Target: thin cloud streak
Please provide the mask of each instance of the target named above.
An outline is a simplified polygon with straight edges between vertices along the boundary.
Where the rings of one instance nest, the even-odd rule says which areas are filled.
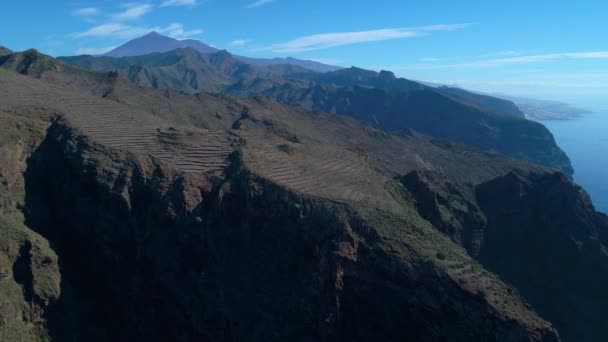
[[[229,43],[230,46],[237,47],[241,47],[247,45],[250,41],[251,40],[242,39],[238,39],[240,40],[235,40]]]
[[[381,69],[383,68],[405,70],[424,70],[437,69],[460,68],[490,68],[521,64],[548,62],[562,60],[579,60],[608,59],[608,51],[598,51],[596,52],[579,52],[561,53],[533,55],[494,59],[481,60],[472,62],[447,64],[429,63],[421,63],[374,67],[374,69]]]
[[[438,25],[409,28],[393,28],[365,31],[318,34],[302,37],[283,43],[276,44],[263,48],[259,50],[269,50],[276,53],[291,53],[309,51],[329,48],[339,46],[378,41],[409,38],[428,35],[433,32],[444,31],[452,31],[466,28],[470,24],[453,24],[449,25]]]
[[[125,11],[112,15],[112,19],[115,21],[121,21],[137,19],[152,11],[152,6],[148,4],[144,4],[140,5],[133,5],[128,7]]]
[[[162,2],[159,7],[179,6],[194,6],[197,4],[197,0],[169,0]]]
[[[79,16],[88,17],[97,15],[101,12],[100,11],[98,8],[90,7],[86,7],[88,8],[83,8],[72,11],[72,15]]]
[[[252,8],[257,8],[271,3],[275,1],[273,0],[260,0],[253,2],[246,6],[246,7],[251,9]]]
[[[84,32],[76,33],[71,36],[77,38],[88,38],[92,37],[99,38],[107,38],[107,37],[123,39],[129,39],[138,37],[154,31],[176,38],[185,38],[201,34],[203,31],[199,29],[189,30],[184,30],[182,23],[173,23],[165,27],[146,27],[132,26],[121,23],[106,23],[94,27]]]

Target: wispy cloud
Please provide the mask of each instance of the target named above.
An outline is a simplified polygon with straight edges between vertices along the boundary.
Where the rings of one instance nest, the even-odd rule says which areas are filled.
[[[481,61],[478,65],[485,66],[498,66],[508,64],[514,64],[529,63],[551,61],[563,59],[603,59],[608,58],[608,51],[601,51],[599,52],[585,52],[563,53],[533,55],[531,55],[496,59]]]
[[[248,8],[255,8],[263,6],[271,3],[275,1],[273,0],[259,0],[254,2],[253,2],[246,6]]]
[[[72,15],[78,16],[89,17],[98,15],[100,12],[101,11],[97,8],[92,7],[88,7],[86,8],[82,8],[72,11]]]
[[[197,4],[197,0],[166,0],[160,4],[160,7],[177,6],[193,6]]]
[[[539,52],[538,51],[524,50],[504,50],[502,51],[493,52],[483,55],[486,57],[505,57],[512,56],[510,57],[518,56],[527,55]]]
[[[407,64],[376,67],[371,68],[378,69],[401,70],[423,70],[465,68],[494,68],[513,65],[549,62],[564,60],[581,60],[608,59],[608,51],[597,51],[593,52],[579,52],[559,53],[547,54],[529,55],[492,59],[484,59],[475,61],[458,63],[433,63],[433,61],[427,61],[423,60],[422,63]]]
[[[171,37],[176,38],[186,38],[195,36],[203,33],[204,31],[200,29],[185,30],[181,23],[173,23],[168,26],[164,28],[156,29],[154,31],[165,34]]]
[[[429,57],[425,57],[427,58],[422,58],[421,61],[424,62],[436,62],[440,60],[439,58]]]
[[[75,54],[78,55],[100,55],[112,50],[116,48],[116,46],[108,46],[110,47],[90,48],[79,48],[75,50]]]
[[[246,45],[250,42],[250,40],[242,39],[238,39],[240,40],[235,40],[229,43],[230,46],[236,47],[240,47]]]
[[[131,4],[127,5],[124,11],[112,15],[112,19],[115,21],[122,21],[129,20],[138,19],[148,13],[153,9],[152,5],[146,4]]]
[[[394,28],[364,31],[316,34],[302,37],[286,42],[272,45],[261,50],[270,50],[277,53],[291,53],[316,50],[339,46],[369,42],[408,38],[427,35],[439,31],[452,31],[466,28],[470,24],[452,24],[448,25],[438,25],[409,28]]]
[[[165,27],[153,27],[133,26],[120,23],[106,23],[104,24],[98,25],[86,31],[73,34],[74,38],[88,38],[92,37],[99,38],[108,38],[130,39],[138,37],[154,31],[176,38],[185,38],[201,34],[203,31],[199,29],[187,30],[184,29],[182,23],[173,23]]]

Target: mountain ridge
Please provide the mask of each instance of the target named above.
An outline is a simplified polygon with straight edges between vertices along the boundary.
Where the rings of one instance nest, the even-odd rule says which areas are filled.
[[[606,303],[608,219],[595,211],[585,191],[555,170],[407,130],[390,133],[347,116],[303,110],[262,97],[247,98],[201,92],[186,94],[167,88],[139,87],[117,72],[86,71],[32,51],[7,59],[0,77],[0,225],[8,234],[0,234],[0,317],[5,318],[13,340],[49,336],[61,340],[271,340],[275,339],[350,340],[426,340],[559,341],[563,331],[563,341],[596,341],[604,335],[605,315],[595,315]],[[376,73],[356,69],[326,76],[342,86],[360,78],[363,90],[370,85],[386,86],[388,93],[420,88],[415,82],[394,79],[390,72]],[[202,58],[215,68],[243,72],[227,52],[204,56],[187,50],[187,58]],[[561,270],[577,270],[576,278]],[[546,284],[560,284],[555,290]]]
[[[221,92],[242,97],[260,96],[308,110],[347,115],[390,131],[412,129],[426,134],[554,167],[572,177],[574,171],[567,155],[558,147],[552,134],[541,124],[526,120],[518,109],[510,102],[463,91],[447,93],[407,79],[397,77],[389,71],[376,72],[355,67],[324,73],[319,73],[278,65],[267,67],[254,66],[240,61],[223,51],[220,56],[179,49],[166,53],[113,59],[82,56],[59,58],[64,62],[96,71],[118,71],[137,84],[162,89],[171,89],[191,94],[201,91]],[[222,58],[224,67],[218,68],[209,62],[215,58]]]
[[[99,56],[114,57],[128,57],[139,56],[154,53],[162,53],[181,48],[191,48],[202,53],[214,53],[221,50],[194,39],[188,39],[180,40],[165,36],[153,31],[141,37],[131,40],[116,48]],[[257,58],[235,55],[235,58],[249,64],[264,66],[279,64],[290,64],[299,66],[314,71],[323,72],[334,71],[341,68],[309,60],[302,60],[290,57],[284,58],[277,57],[272,59],[264,58]]]

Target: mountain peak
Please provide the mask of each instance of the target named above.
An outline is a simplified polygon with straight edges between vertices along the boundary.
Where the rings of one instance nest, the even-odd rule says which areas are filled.
[[[20,52],[8,54],[4,56],[0,59],[0,66],[6,69],[12,70],[16,72],[38,78],[47,71],[58,70],[58,62],[52,57],[45,55],[34,49],[28,49],[28,50]]]
[[[12,54],[13,52],[13,51],[3,46],[0,46],[0,56]]]
[[[152,31],[141,37],[132,40],[105,54],[104,56],[115,57],[137,56],[155,53],[162,53],[181,48],[191,48],[203,53],[214,53],[218,50],[203,43],[197,40],[179,40],[161,34],[155,31]]]
[[[169,37],[162,35],[156,31],[152,31],[142,37],[151,37],[160,36],[164,37],[169,38]]]
[[[109,57],[123,57],[138,56],[156,53],[163,53],[182,48],[190,48],[201,53],[217,53],[221,50],[194,39],[188,39],[180,40],[165,36],[155,31],[151,31],[144,36],[134,39],[103,55]],[[275,64],[288,64],[300,66],[306,69],[321,72],[333,71],[341,69],[341,68],[313,61],[301,60],[289,57],[285,58],[263,59],[265,58],[252,58],[243,56],[233,55],[223,49],[221,54],[230,56],[245,63],[264,66]]]

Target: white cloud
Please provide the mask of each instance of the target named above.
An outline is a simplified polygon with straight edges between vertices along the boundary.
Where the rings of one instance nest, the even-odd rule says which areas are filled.
[[[72,11],[72,15],[79,16],[87,17],[99,15],[100,11],[98,8],[90,7],[86,7],[88,8],[83,8]]]
[[[529,55],[513,57],[481,60],[469,62],[447,64],[431,63],[434,61],[423,60],[424,63],[395,65],[382,67],[391,70],[425,70],[459,68],[491,68],[498,67],[521,64],[536,63],[564,60],[579,60],[608,59],[608,51],[599,51],[595,52],[577,52]]]
[[[426,58],[422,58],[421,61],[424,62],[436,62],[440,60],[439,58],[428,57]]]
[[[284,43],[274,44],[262,50],[270,50],[277,53],[289,53],[316,50],[345,45],[369,42],[408,38],[426,35],[436,31],[451,31],[465,28],[469,24],[454,24],[450,25],[438,25],[410,28],[394,28],[353,32],[331,33],[319,34],[301,37]]]
[[[155,31],[176,38],[185,38],[201,34],[203,31],[199,29],[187,30],[184,29],[182,24],[178,23],[173,23],[165,27],[144,27],[127,25],[122,23],[106,23],[94,27],[86,31],[73,34],[74,37],[79,38],[88,38],[92,37],[101,38],[108,38],[130,39],[142,36],[150,32]]]
[[[137,19],[141,18],[144,15],[148,13],[152,10],[152,6],[148,4],[139,4],[141,5],[133,4],[129,4],[124,11],[116,14],[112,15],[112,19],[115,21],[121,21]]]
[[[247,8],[255,8],[263,6],[271,3],[275,1],[273,0],[258,0],[254,2],[247,5]]]
[[[504,50],[502,51],[494,52],[486,54],[483,56],[490,57],[499,57],[514,56],[518,56],[525,55],[538,52],[539,51],[532,51],[512,50]]]
[[[249,43],[250,41],[251,40],[241,39],[239,40],[235,40],[229,43],[230,46],[239,47],[243,46]]]
[[[531,55],[485,60],[474,62],[453,65],[457,67],[495,67],[516,64],[533,63],[553,61],[565,59],[608,59],[608,51],[601,51],[597,52],[584,52],[562,53]]]
[[[100,55],[112,50],[116,48],[116,46],[108,46],[110,47],[90,48],[78,48],[75,52],[76,55]]]
[[[197,4],[197,0],[166,0],[160,4],[160,7],[177,6],[193,6]]]
[[[179,23],[173,23],[168,26],[164,28],[157,28],[153,30],[174,38],[185,38],[195,36],[203,33],[203,30],[199,29],[188,30],[184,30],[183,25]]]

